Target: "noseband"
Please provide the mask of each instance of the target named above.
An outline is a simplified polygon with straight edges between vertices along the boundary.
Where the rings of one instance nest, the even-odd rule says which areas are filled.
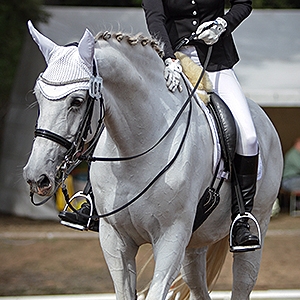
[[[34,133],[35,138],[36,137],[40,137],[45,138],[59,144],[68,150],[72,147],[73,143],[72,143],[63,137],[57,134],[45,129],[36,129]]]

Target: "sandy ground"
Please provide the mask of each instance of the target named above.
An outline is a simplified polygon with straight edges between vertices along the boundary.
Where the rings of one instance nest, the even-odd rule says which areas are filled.
[[[112,282],[103,258],[96,232],[81,232],[64,227],[57,222],[29,220],[22,218],[0,215],[0,296],[19,295],[60,294],[95,293],[108,293],[113,292]],[[269,228],[264,247],[261,268],[255,290],[280,289],[300,289],[300,217],[291,217],[287,214],[283,213],[272,219]],[[214,290],[231,290],[231,272],[232,254],[228,253],[225,264]],[[137,257],[138,270],[142,268],[151,252],[150,247],[143,246]],[[152,272],[151,267],[139,280],[139,287],[143,287],[150,278]]]

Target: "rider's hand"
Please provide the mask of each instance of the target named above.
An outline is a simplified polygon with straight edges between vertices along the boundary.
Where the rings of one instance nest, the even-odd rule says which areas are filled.
[[[175,60],[171,58],[167,58],[165,61],[164,77],[166,81],[166,84],[169,90],[173,92],[178,88],[179,91],[182,91],[182,88],[180,84],[180,77],[181,77],[180,73],[182,72],[182,68],[179,60],[177,59]]]
[[[227,26],[227,22],[223,19],[219,17],[214,21],[210,21],[202,23],[197,29],[196,34],[196,38],[194,39],[201,39],[208,45],[212,45],[217,42],[221,34],[225,31]]]

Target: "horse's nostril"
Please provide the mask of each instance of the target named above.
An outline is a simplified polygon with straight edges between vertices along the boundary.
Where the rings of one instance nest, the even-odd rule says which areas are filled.
[[[39,188],[44,188],[49,187],[50,183],[50,182],[49,178],[45,175],[43,173],[43,176],[42,174],[37,182]]]

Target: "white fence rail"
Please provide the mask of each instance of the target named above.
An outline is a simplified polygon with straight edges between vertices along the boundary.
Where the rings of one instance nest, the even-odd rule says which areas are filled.
[[[0,297],[0,300],[60,300],[114,300],[116,299],[114,294],[94,294],[90,295],[64,295],[34,296],[18,296]],[[250,299],[253,300],[275,300],[280,299],[289,300],[293,300],[297,299],[300,300],[300,290],[268,290],[266,291],[252,291]],[[211,295],[212,300],[230,300],[230,292],[212,292]]]

